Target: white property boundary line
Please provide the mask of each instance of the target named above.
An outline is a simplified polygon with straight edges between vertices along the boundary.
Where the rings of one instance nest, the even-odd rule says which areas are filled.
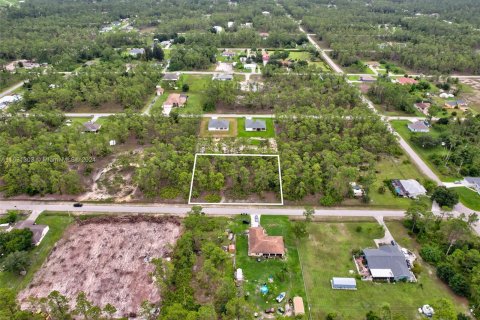
[[[282,179],[280,159],[280,155],[266,154],[224,154],[202,153],[196,153],[195,156],[193,169],[190,188],[189,196],[188,200],[188,204],[197,205],[214,205],[218,204],[225,205],[255,205],[276,206],[284,206],[283,192]],[[278,169],[279,175],[281,202],[279,203],[237,203],[239,202],[228,203],[218,202],[220,203],[198,202],[192,202],[191,199],[193,189],[194,177],[196,168],[197,156],[221,156],[226,157],[233,156],[262,157],[276,157],[278,160]]]

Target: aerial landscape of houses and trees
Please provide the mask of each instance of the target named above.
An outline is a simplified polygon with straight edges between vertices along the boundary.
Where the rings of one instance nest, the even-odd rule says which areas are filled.
[[[247,320],[252,319],[358,320],[480,320],[480,7],[476,0],[200,0],[75,1],[69,0],[0,0],[0,320],[73,319]]]

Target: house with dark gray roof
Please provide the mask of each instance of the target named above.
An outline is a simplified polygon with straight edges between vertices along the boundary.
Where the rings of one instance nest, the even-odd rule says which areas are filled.
[[[229,81],[233,80],[233,74],[217,74],[212,77],[212,80],[225,81]]]
[[[90,121],[83,123],[84,128],[84,132],[89,132],[96,133],[100,130],[101,126],[100,124]]]
[[[420,132],[425,133],[430,131],[428,124],[424,121],[422,121],[420,120],[413,123],[409,123],[408,125],[408,129],[412,132]]]
[[[139,55],[141,55],[145,54],[145,49],[143,48],[134,48],[129,51],[129,55],[136,57]]]
[[[245,121],[245,130],[248,131],[266,131],[266,123],[264,120],[260,120],[252,119],[247,118]]]
[[[229,122],[228,120],[212,118],[212,119],[209,120],[208,125],[208,131],[228,131],[229,129]]]
[[[384,245],[376,249],[364,249],[363,252],[366,262],[366,264],[373,280],[386,281],[392,282],[393,281],[416,281],[415,277],[407,265],[406,258],[404,254],[397,245]]]
[[[179,79],[180,74],[178,73],[165,73],[162,79],[162,80],[167,81],[178,81]]]

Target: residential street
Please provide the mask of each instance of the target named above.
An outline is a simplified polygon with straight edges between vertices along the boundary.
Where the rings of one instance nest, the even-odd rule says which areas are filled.
[[[9,95],[16,90],[22,86],[23,86],[24,82],[22,82],[24,81],[20,82],[0,93],[0,98],[1,98],[5,96]]]
[[[86,203],[80,208],[73,207],[73,202],[11,201],[0,201],[0,210],[8,210],[12,209],[40,211],[56,211],[79,212],[127,213],[155,213],[181,215],[187,212],[191,209],[192,205],[152,204],[96,204]],[[231,206],[212,205],[204,208],[205,213],[211,215],[227,215],[245,213],[252,214],[275,215],[303,216],[304,207],[287,208],[285,207],[271,208],[273,207],[250,206],[247,204],[244,206]],[[336,216],[359,217],[374,217],[378,216],[391,217],[403,217],[403,210],[381,210],[333,208],[331,209],[317,209],[314,215],[321,216]]]

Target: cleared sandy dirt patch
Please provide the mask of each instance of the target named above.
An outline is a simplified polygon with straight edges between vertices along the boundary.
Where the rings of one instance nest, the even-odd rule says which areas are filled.
[[[156,303],[162,298],[158,288],[150,275],[154,268],[150,260],[157,257],[166,257],[171,253],[171,249],[181,233],[181,225],[178,219],[171,217],[137,216],[123,216],[119,217],[102,217],[89,219],[75,224],[67,229],[64,236],[56,245],[42,267],[36,274],[31,284],[17,296],[24,307],[28,307],[27,300],[28,296],[45,297],[55,289],[73,301],[80,291],[84,291],[90,301],[101,307],[109,303],[115,306],[118,311],[116,316],[132,316],[137,313],[142,302],[146,300]]]

